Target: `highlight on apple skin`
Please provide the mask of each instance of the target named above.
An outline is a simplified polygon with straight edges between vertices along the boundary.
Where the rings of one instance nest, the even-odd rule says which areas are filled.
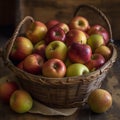
[[[24,37],[20,36],[22,37],[17,37],[14,44],[13,45],[12,49],[10,53],[10,59],[14,62],[20,62],[22,60],[27,56],[31,54],[33,50],[33,44],[32,43],[28,38]]]
[[[61,78],[65,76],[66,72],[66,67],[63,61],[59,59],[53,58],[54,59],[49,59],[49,60],[45,62],[42,68],[42,74],[47,77],[54,78]]]
[[[67,49],[68,49],[65,43],[64,43],[60,41],[52,41],[54,42],[50,42],[47,46],[45,52],[46,58],[48,59],[55,58],[59,59],[63,61],[66,59],[67,53]]]
[[[26,91],[19,89],[21,90],[17,90],[11,95],[9,105],[10,103],[10,108],[17,113],[26,113],[27,112],[32,108],[33,104],[33,100],[30,94]]]
[[[111,108],[112,104],[112,97],[110,93],[106,90],[99,88],[100,89],[93,90],[88,97],[88,102],[87,102],[91,110],[96,113],[103,113],[107,111]]]
[[[78,76],[79,76],[89,73],[89,69],[83,64],[78,63],[74,63],[72,64],[67,67],[66,74],[67,77]]]
[[[68,50],[68,55],[69,59],[73,62],[84,64],[90,60],[92,55],[92,51],[90,46],[86,44],[83,44],[77,43],[76,42],[72,44]]]
[[[36,21],[34,22],[29,25],[27,30],[26,31],[26,36],[30,39],[33,44],[35,44],[40,41],[44,39],[44,37],[46,34],[48,30],[46,25],[44,25],[46,24],[40,21]]]
[[[18,90],[19,88],[18,83],[17,85],[16,81],[6,81],[2,83],[0,83],[0,100],[4,102],[5,103],[9,103],[10,97],[14,91]]]

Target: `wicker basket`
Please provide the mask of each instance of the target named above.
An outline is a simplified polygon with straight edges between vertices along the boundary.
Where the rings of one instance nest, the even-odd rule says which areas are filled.
[[[15,66],[13,64],[10,60],[9,57],[10,52],[16,38],[19,34],[20,30],[24,23],[28,22],[26,21],[32,21],[33,23],[34,19],[32,17],[28,16],[27,16],[20,22],[15,31],[12,37],[8,42],[9,46],[7,44],[3,50],[3,58],[5,65],[9,67],[15,74],[18,77],[19,81],[24,89],[28,91],[33,97],[35,99],[51,107],[62,108],[79,107],[85,104],[87,100],[87,98],[91,91],[93,91],[93,90],[101,87],[102,82],[106,76],[109,70],[112,66],[116,59],[117,55],[117,51],[113,43],[109,43],[109,45],[112,51],[112,53],[111,57],[102,67],[95,71],[85,75],[81,76],[70,77],[58,78],[49,78],[41,76],[33,75],[19,69]],[[108,20],[104,14],[100,10],[93,6],[87,5],[79,5],[74,14],[75,17],[78,13],[79,14],[81,8],[92,10],[96,14],[102,18],[102,21],[99,22],[103,23],[104,22],[106,24],[110,34],[110,38],[112,41],[112,32],[111,27]],[[93,13],[92,16],[93,18]]]

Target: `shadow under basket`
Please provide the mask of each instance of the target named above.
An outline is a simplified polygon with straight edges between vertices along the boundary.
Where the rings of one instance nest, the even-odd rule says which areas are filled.
[[[2,57],[5,64],[9,68],[10,68],[17,77],[23,88],[24,89],[28,91],[32,96],[35,99],[51,107],[60,108],[66,108],[79,107],[85,104],[90,93],[94,90],[101,87],[102,82],[105,78],[109,70],[113,65],[113,64],[116,60],[117,56],[117,51],[115,46],[112,42],[108,44],[112,52],[112,54],[109,60],[100,68],[95,71],[89,73],[81,76],[70,77],[58,78],[51,78],[35,75],[28,73],[17,68],[12,62],[9,58],[9,55],[14,42],[16,38],[19,33],[20,29],[25,22],[29,20],[31,20],[33,23],[34,19],[32,17],[28,16],[26,16],[19,24],[17,27],[13,36],[8,42],[9,46],[8,48],[8,45],[5,45],[5,47],[2,51]],[[111,32],[110,24],[107,24],[108,26],[111,37],[112,37]],[[91,8],[94,9],[103,16],[99,10],[93,7]],[[87,5],[87,7],[92,7]],[[81,6],[77,7],[80,8]],[[104,19],[106,20],[105,16]]]

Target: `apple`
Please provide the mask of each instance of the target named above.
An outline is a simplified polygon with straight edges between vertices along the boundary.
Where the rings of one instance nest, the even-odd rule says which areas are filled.
[[[72,64],[67,67],[66,74],[67,77],[78,76],[79,76],[89,73],[89,69],[83,64],[78,63],[74,63]]]
[[[37,53],[38,54],[44,58],[45,58],[45,53],[46,45],[44,40],[41,41],[35,44],[34,48],[33,53]]]
[[[24,59],[23,66],[24,70],[32,74],[41,74],[42,67],[44,62],[44,60],[40,55],[33,53],[35,54],[32,54],[28,56]]]
[[[60,41],[64,42],[65,40],[66,35],[65,34],[64,30],[59,27],[55,26],[50,29],[48,31],[45,37],[45,43],[48,44],[53,41]]]
[[[6,81],[0,84],[0,98],[3,102],[8,103],[10,99],[10,97],[14,91],[18,90],[16,89],[20,89],[19,88],[18,84],[14,81]]]
[[[45,24],[43,22],[39,21],[36,21],[34,22],[28,26],[28,29],[26,31],[26,36],[31,40],[33,44],[35,44],[40,41],[43,40],[47,32],[47,28]]]
[[[99,34],[103,36],[105,44],[106,45],[109,41],[110,40],[108,31],[101,25],[97,25],[99,24],[91,26],[91,28],[89,29],[87,33],[90,35],[95,34]]]
[[[70,29],[78,29],[83,31],[87,31],[89,28],[89,23],[87,19],[85,17],[81,16],[76,16],[73,18],[72,19],[69,24]]]
[[[72,29],[66,34],[66,38],[65,42],[67,46],[69,46],[74,42],[80,42],[82,44],[86,44],[87,40],[87,37],[85,33],[84,32],[77,29]]]
[[[99,47],[95,50],[95,53],[99,53],[99,54],[103,55],[104,59],[105,57],[106,62],[111,56],[112,51],[111,50],[108,46],[104,45],[103,45]]]
[[[42,72],[43,76],[49,77],[52,78],[61,78],[65,76],[66,71],[66,67],[63,61],[55,58],[51,59],[49,59],[49,60],[45,62],[42,68]]]
[[[95,53],[93,55],[92,53],[91,59],[92,60],[90,60],[86,63],[84,64],[90,69],[88,70],[93,71],[99,68],[105,63],[105,59],[101,54]]]
[[[24,62],[24,60],[22,61],[15,66],[19,68],[19,69],[24,70],[23,64]]]
[[[72,62],[76,62],[79,63],[84,64],[90,60],[92,55],[92,51],[90,46],[86,44],[82,44],[75,42],[70,46],[70,48],[68,50],[68,57]]]
[[[55,19],[51,19],[53,20],[50,20],[45,23],[48,29],[49,29],[58,24],[59,22],[59,21]]]
[[[33,104],[33,100],[30,94],[26,91],[19,89],[21,90],[17,90],[11,95],[10,100],[10,108],[17,113],[26,113],[27,112],[32,108]]]
[[[97,90],[93,90],[88,97],[88,104],[91,110],[96,113],[103,113],[110,109],[110,108],[112,105],[112,97],[110,93],[106,90],[102,89],[95,89]]]
[[[94,34],[90,36],[87,40],[87,44],[91,46],[93,52],[94,52],[96,48],[101,47],[99,46],[104,45],[104,41],[103,37],[99,34]]]
[[[14,44],[13,45],[12,49],[10,53],[10,58],[11,60],[16,62],[16,61],[20,62],[21,61],[27,56],[31,54],[33,50],[33,45],[30,40],[25,37],[17,37]]]
[[[55,25],[56,26],[57,26],[64,30],[65,34],[69,31],[69,26],[65,23],[61,22]]]
[[[66,59],[67,51],[67,46],[65,45],[66,44],[60,41],[52,41],[54,42],[50,42],[47,46],[45,51],[46,57],[47,59],[56,58],[64,61]]]

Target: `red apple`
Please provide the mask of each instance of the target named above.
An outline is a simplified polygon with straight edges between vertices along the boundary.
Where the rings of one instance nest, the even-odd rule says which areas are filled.
[[[50,20],[45,23],[48,29],[52,28],[54,26],[59,23],[59,21],[55,19],[51,19],[53,20]]]
[[[27,91],[21,90],[17,90],[11,95],[10,100],[10,108],[17,113],[26,113],[27,112],[32,108],[33,104],[33,100],[31,96]]]
[[[19,88],[18,84],[14,81],[5,81],[5,82],[0,84],[0,99],[4,102],[8,103],[10,99],[10,97],[14,91],[18,90],[16,89],[20,89]]]
[[[16,62],[17,60],[18,62],[23,60],[24,58],[32,53],[33,49],[33,45],[30,40],[24,37],[17,37],[11,51],[10,55],[10,59]]]
[[[45,58],[45,53],[46,45],[44,41],[43,40],[35,44],[34,48],[33,53],[37,53],[38,54],[44,58]]]
[[[58,59],[52,58],[54,59],[49,59],[49,60],[45,62],[42,68],[43,77],[44,76],[49,77],[53,78],[51,77],[56,78],[61,78],[65,76],[66,71],[66,67],[63,61]]]
[[[60,41],[64,42],[65,40],[66,35],[65,34],[64,30],[59,27],[55,26],[50,29],[48,31],[45,37],[45,43],[48,44],[53,41]]]
[[[40,55],[36,54],[32,54],[28,56],[24,59],[23,66],[24,70],[32,74],[41,74],[41,70],[44,62],[44,60]]]
[[[97,90],[93,90],[88,97],[88,104],[91,110],[96,113],[103,113],[110,109],[110,108],[112,105],[112,97],[110,93],[106,90],[102,89],[95,89]]]
[[[87,62],[91,59],[92,51],[90,46],[86,44],[82,44],[74,42],[70,47],[68,50],[68,56],[71,61],[74,62],[85,64]]]
[[[55,25],[56,26],[57,26],[64,30],[64,31],[66,34],[69,30],[69,26],[65,23],[61,22]]]
[[[108,43],[110,38],[109,39],[109,34],[107,30],[101,25],[96,25],[92,26],[88,31],[89,36],[90,35],[95,34],[99,34],[103,36],[105,44],[107,44]]]
[[[31,24],[30,25],[26,31],[26,36],[31,40],[33,44],[35,44],[40,41],[43,40],[47,32],[47,28],[45,24],[44,23],[39,21],[36,21]]]
[[[77,16],[75,17],[70,21],[69,25],[70,29],[78,29],[83,31],[87,31],[89,28],[89,22],[88,21],[85,17],[81,16]]]
[[[105,63],[105,59],[101,54],[95,53],[96,54],[92,54],[91,59],[92,60],[88,61],[85,65],[90,69],[88,70],[93,71],[99,68]]]
[[[66,44],[60,41],[52,41],[54,42],[50,42],[47,46],[45,52],[46,57],[47,59],[56,58],[64,61],[66,59],[67,53],[67,46],[65,45]]]
[[[87,40],[86,34],[84,32],[77,29],[71,29],[66,35],[66,40],[65,41],[67,45],[68,46],[69,46],[74,42],[80,42],[82,44],[86,44]]]
[[[99,47],[95,50],[95,53],[99,53],[100,54],[104,56],[102,57],[104,57],[106,61],[110,58],[112,52],[110,48],[107,46],[103,45]]]

